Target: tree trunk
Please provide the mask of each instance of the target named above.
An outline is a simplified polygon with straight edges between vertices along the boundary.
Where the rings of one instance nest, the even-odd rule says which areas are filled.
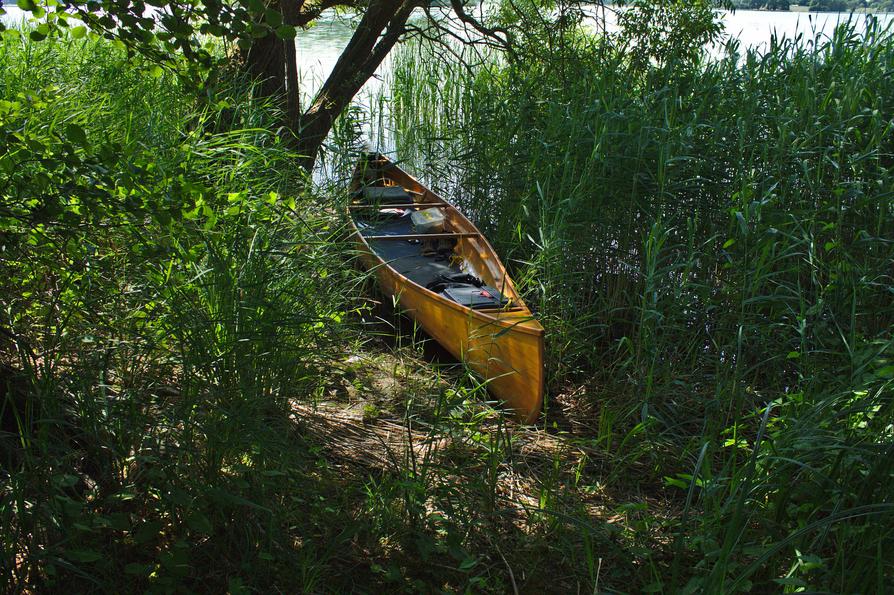
[[[294,130],[298,123],[300,107],[297,66],[296,46],[294,40],[285,40],[284,44],[286,73],[286,108],[287,124],[290,130]]]
[[[297,66],[296,43],[294,39],[284,40],[283,45],[285,64],[286,108],[287,124],[290,130],[294,130],[297,126],[300,112],[300,101]],[[284,21],[294,27],[300,26],[300,10],[303,0],[281,0],[283,8]]]
[[[373,0],[369,5],[360,23],[332,71],[307,111],[301,116],[297,134],[297,149],[301,156],[300,165],[308,171],[312,170],[319,152],[336,119],[375,71],[397,42],[415,5],[415,0]]]
[[[248,51],[246,58],[246,62],[250,75],[258,84],[257,91],[260,96],[267,97],[281,96],[285,91],[285,72],[286,74],[284,42],[272,33],[264,37],[255,40]]]
[[[278,97],[282,100],[288,126],[295,135],[295,145],[300,155],[300,165],[308,171],[312,170],[318,154],[336,119],[375,71],[403,34],[406,23],[418,0],[371,0],[356,30],[326,81],[307,110],[300,114],[295,41],[283,40],[272,34],[254,41],[246,56],[246,63],[250,74],[257,82],[259,96]],[[303,2],[292,0],[284,0],[276,4],[283,9],[285,23],[299,25],[303,22],[300,13]]]

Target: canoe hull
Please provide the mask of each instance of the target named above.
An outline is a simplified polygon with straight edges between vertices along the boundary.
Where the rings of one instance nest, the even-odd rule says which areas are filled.
[[[543,398],[543,368],[544,346],[543,335],[520,327],[518,318],[483,316],[470,309],[455,304],[413,283],[392,269],[372,251],[362,239],[355,237],[366,268],[374,271],[381,288],[386,294],[394,296],[401,311],[412,318],[433,338],[455,357],[467,363],[473,371],[486,380],[486,385],[491,394],[512,409],[520,421],[532,424],[540,414]]]
[[[426,288],[417,280],[409,278],[397,270],[398,255],[390,264],[384,260],[390,252],[376,246],[384,239],[374,231],[363,235],[353,217],[361,218],[369,203],[349,202],[346,211],[363,264],[375,274],[384,292],[395,297],[397,305],[455,357],[467,363],[471,369],[483,378],[491,395],[513,410],[520,421],[533,424],[541,411],[544,392],[544,330],[524,302],[489,242],[460,211],[382,154],[368,152],[358,163],[349,189],[355,198],[362,188],[400,187],[404,196],[401,201],[413,200],[411,207],[421,208],[430,205],[442,210],[446,221],[443,234],[396,236],[388,241],[429,238],[441,235],[455,238],[454,255],[462,263],[462,270],[498,290],[510,302],[506,308],[472,309]]]

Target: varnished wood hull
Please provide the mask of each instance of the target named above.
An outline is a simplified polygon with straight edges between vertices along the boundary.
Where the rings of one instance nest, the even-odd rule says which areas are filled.
[[[484,279],[510,292],[515,306],[511,311],[495,311],[481,312],[456,303],[415,283],[392,268],[374,251],[355,226],[354,238],[365,266],[374,272],[383,291],[396,297],[399,307],[453,355],[467,363],[471,369],[483,378],[490,393],[514,411],[519,420],[533,424],[542,409],[543,389],[544,330],[515,293],[502,265],[485,239],[470,239],[465,251],[483,260],[480,268],[496,273]],[[464,232],[474,228],[469,221],[456,212],[451,214],[456,228]],[[417,181],[392,164],[396,177],[407,176],[405,180],[397,179],[405,187],[412,183],[422,187]],[[426,189],[433,198],[441,199]]]

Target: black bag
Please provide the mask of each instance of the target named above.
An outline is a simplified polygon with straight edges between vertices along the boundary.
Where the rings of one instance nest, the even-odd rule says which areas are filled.
[[[427,285],[426,288],[437,293],[441,293],[444,288],[453,285],[470,285],[476,287],[482,287],[484,284],[480,279],[472,275],[465,273],[446,274],[441,273],[438,278]]]
[[[501,308],[506,306],[509,302],[498,290],[486,285],[479,287],[468,285],[452,285],[447,287],[441,292],[444,296],[461,305],[469,307],[473,309],[486,308]]]
[[[510,302],[496,289],[486,285],[478,278],[466,273],[457,273],[455,274],[441,274],[439,278],[427,285],[427,289],[440,294],[461,305],[475,309],[482,308],[503,308]]]

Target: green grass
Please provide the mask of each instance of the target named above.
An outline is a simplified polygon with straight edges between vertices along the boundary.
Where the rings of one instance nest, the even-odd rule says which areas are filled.
[[[460,203],[493,241],[549,332],[549,399],[541,429],[518,428],[489,406],[483,384],[457,365],[428,358],[424,338],[395,313],[356,269],[335,212],[337,187],[311,189],[275,131],[279,114],[230,73],[202,94],[101,40],[23,42],[13,33],[0,41],[0,423],[0,573],[7,591],[264,592],[377,591],[412,592],[786,591],[883,592],[892,588],[892,351],[894,235],[891,218],[894,47],[888,32],[870,31],[865,41],[848,28],[806,50],[781,41],[768,51],[707,63],[683,61],[666,47],[660,68],[616,54],[612,47],[574,32],[557,44],[540,44],[536,26],[523,41],[533,54],[523,65],[499,57],[467,70],[415,47],[398,58],[390,124],[402,158]],[[363,112],[355,109],[336,125],[331,146],[350,147],[361,137]],[[327,154],[323,164],[335,175],[349,171],[353,155],[343,151]]]
[[[293,156],[273,132],[277,114],[268,106],[250,100],[250,88],[237,82],[216,89],[200,100],[174,78],[128,57],[110,43],[94,40],[24,43],[8,35],[0,45],[0,190],[2,357],[3,382],[0,493],[2,579],[10,590],[138,591],[273,589],[277,584],[308,591],[319,590],[332,551],[308,545],[320,534],[338,540],[337,508],[338,492],[332,475],[315,467],[312,445],[291,418],[293,403],[317,399],[327,382],[327,368],[357,336],[345,327],[348,287],[354,283],[332,219],[311,206]]]
[[[393,73],[391,125],[399,156],[456,200],[495,244],[548,329],[549,397],[545,427],[569,417],[592,429],[582,436],[613,455],[609,483],[625,484],[631,465],[641,461],[652,470],[647,485],[679,503],[682,516],[670,521],[677,536],[671,553],[649,557],[655,569],[639,579],[666,590],[807,589],[856,592],[891,589],[894,569],[882,551],[892,548],[892,431],[894,292],[894,123],[894,45],[891,34],[871,23],[867,32],[842,25],[831,39],[800,45],[778,38],[764,54],[729,46],[726,59],[682,64],[672,56],[658,67],[628,60],[603,41],[571,34],[561,51],[543,48],[523,62],[499,61],[469,69],[437,61],[425,47],[402,52]]]

